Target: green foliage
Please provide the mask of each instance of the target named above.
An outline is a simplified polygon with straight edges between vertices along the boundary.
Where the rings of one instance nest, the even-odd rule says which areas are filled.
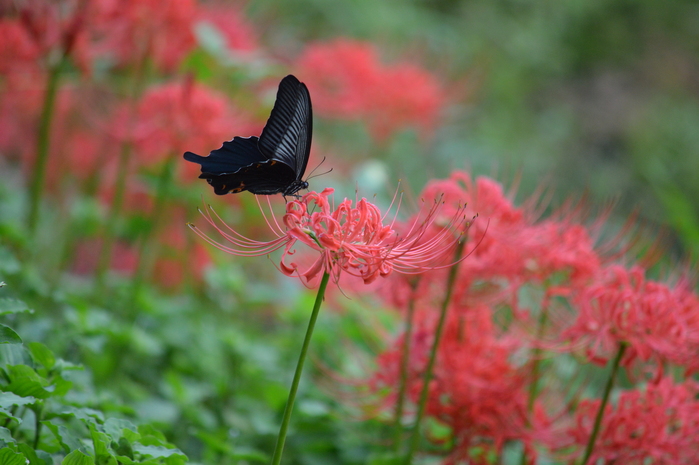
[[[66,465],[109,465],[126,464],[177,465],[186,463],[187,457],[167,441],[162,433],[148,425],[137,425],[128,420],[109,416],[103,411],[95,408],[97,399],[78,399],[73,393],[93,388],[80,378],[72,376],[75,371],[83,368],[60,359],[44,344],[37,342],[24,343],[14,330],[2,324],[0,347],[0,417],[3,421],[0,431],[0,463],[11,465],[48,465],[59,462]],[[26,309],[26,305],[15,299],[4,299],[5,313],[16,313],[17,309]]]

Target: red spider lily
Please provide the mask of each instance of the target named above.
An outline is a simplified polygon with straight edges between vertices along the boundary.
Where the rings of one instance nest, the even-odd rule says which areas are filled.
[[[639,465],[649,463],[661,465],[693,464],[697,463],[697,450],[699,450],[699,401],[695,398],[699,392],[699,385],[691,379],[680,384],[675,384],[667,377],[657,383],[648,385],[645,390],[635,390],[622,392],[615,407],[607,406],[603,419],[600,433],[593,453],[588,462],[591,464],[600,462]],[[600,400],[583,400],[575,411],[575,422],[567,431],[569,440],[561,446],[563,450],[573,445],[584,446],[588,440],[600,402]]]
[[[594,248],[594,241],[588,230],[570,217],[537,221],[536,214],[531,207],[516,207],[505,192],[502,185],[486,176],[474,179],[466,172],[456,171],[447,179],[431,181],[420,194],[421,198],[430,199],[441,197],[443,204],[441,211],[444,215],[452,212],[462,204],[467,204],[466,215],[471,216],[477,214],[482,221],[475,222],[468,231],[466,239],[479,245],[473,251],[469,259],[460,266],[458,272],[458,285],[454,290],[454,301],[468,304],[477,299],[501,300],[516,295],[516,289],[526,283],[533,284],[546,282],[555,277],[561,282],[567,283],[588,281],[600,268],[600,259]],[[445,276],[443,271],[429,271],[420,280],[414,297],[422,302],[435,304],[441,301]],[[398,308],[405,308],[406,300],[408,283],[398,277],[392,277],[379,292],[391,303]]]
[[[435,224],[440,204],[435,203],[422,219],[413,221],[403,234],[398,234],[396,217],[388,224],[382,223],[387,215],[382,215],[378,207],[364,199],[358,200],[354,206],[351,200],[345,199],[335,208],[330,197],[335,190],[327,187],[322,193],[310,192],[299,199],[287,203],[282,222],[283,228],[274,218],[266,223],[277,237],[273,241],[263,242],[247,238],[226,225],[219,227],[220,218],[210,209],[203,213],[208,222],[233,246],[227,246],[216,242],[193,225],[189,225],[197,234],[219,249],[237,256],[262,256],[283,248],[280,270],[288,276],[296,275],[303,278],[307,283],[324,272],[329,272],[337,283],[342,272],[361,278],[367,284],[379,277],[388,276],[394,270],[401,273],[418,273],[430,269],[452,266],[452,263],[435,264],[434,260],[444,256],[446,251],[452,250],[461,237],[462,230],[468,225],[463,214],[463,208],[455,213],[448,224],[441,225],[439,234],[426,235]],[[319,254],[314,262],[303,270],[297,263],[285,261],[297,251],[293,248],[300,242]]]
[[[646,279],[642,268],[634,267],[629,270],[615,264],[604,270],[593,284],[586,287],[572,298],[579,312],[577,318],[569,328],[562,333],[562,338],[577,346],[583,344],[590,359],[601,364],[606,363],[618,349],[621,342],[628,343],[628,348],[621,364],[628,366],[636,360],[647,361],[653,359],[660,362],[671,361],[687,361],[695,358],[699,344],[699,299],[682,288],[674,289],[664,284]]]
[[[527,378],[525,368],[516,366],[512,361],[513,355],[521,346],[521,342],[512,334],[500,334],[491,317],[492,309],[481,304],[459,314],[450,312],[438,351],[437,361],[427,403],[427,414],[452,429],[448,440],[453,440],[453,449],[444,464],[471,463],[489,463],[486,452],[501,453],[506,441],[518,440],[524,443],[531,458],[535,455],[533,445],[539,439],[548,437],[550,421],[538,403],[531,415],[527,410]],[[429,312],[420,312],[412,335],[406,391],[413,402],[417,402],[423,381],[422,375],[431,345],[434,323]],[[402,335],[377,360],[378,368],[369,383],[373,392],[389,392],[381,407],[392,412],[395,399],[393,388],[400,383],[399,359],[404,348]],[[474,449],[484,449],[481,458],[472,455]],[[432,442],[441,442],[433,437]],[[437,313],[433,308],[431,314]]]
[[[380,62],[376,49],[370,44],[343,39],[327,43],[310,45],[300,58],[299,73],[305,76],[305,81],[314,97],[314,107],[321,115],[344,119],[361,119],[368,122],[367,126],[377,140],[385,140],[397,131],[410,126],[418,128],[423,136],[432,134],[445,100],[444,93],[436,78],[426,71],[413,64],[386,66]]]
[[[91,38],[90,53],[96,56],[111,56],[119,65],[139,63],[146,58],[150,59],[159,69],[172,70],[177,67],[182,59],[196,44],[192,29],[197,15],[196,0],[101,0],[97,1],[89,0],[94,3],[91,24]]]
[[[232,126],[243,134],[247,132],[253,133],[256,129],[240,111],[234,111],[228,99],[224,96],[202,85],[189,81],[183,83],[172,83],[156,86],[149,89],[138,102],[133,122],[129,121],[129,112],[126,104],[117,114],[113,124],[116,138],[121,140],[132,139],[138,164],[147,166],[157,164],[173,154],[178,154],[188,149],[204,152],[218,146],[229,137]],[[192,170],[184,178],[193,180],[195,167],[188,164],[185,169]]]
[[[205,3],[199,6],[198,17],[200,21],[214,25],[225,41],[225,45],[228,50],[244,54],[257,52],[259,48],[258,36],[252,25],[248,23],[241,10],[241,5],[232,5],[222,2],[215,3]]]
[[[0,43],[4,44],[0,49],[0,74],[5,75],[25,71],[34,71],[37,64],[37,59],[41,52],[40,48],[33,40],[27,29],[19,19],[4,18],[0,20]]]
[[[13,71],[21,69],[31,61],[37,62],[41,59],[54,60],[63,56],[70,56],[85,38],[86,20],[90,12],[89,2],[82,0],[49,1],[45,0],[23,0],[11,5],[4,5],[0,12],[0,23],[0,38],[4,38],[2,52],[0,52],[0,69]],[[83,57],[76,56],[77,61],[81,63]]]

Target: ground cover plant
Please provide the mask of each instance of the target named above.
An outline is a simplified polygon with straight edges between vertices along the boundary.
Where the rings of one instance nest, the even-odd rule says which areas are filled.
[[[357,2],[344,8],[307,1],[271,2],[14,0],[0,2],[0,462],[10,464],[93,463],[320,464],[692,464],[699,453],[699,306],[692,253],[697,251],[696,136],[699,102],[690,82],[697,64],[689,51],[696,42],[686,4],[678,1],[659,15],[653,2],[562,3],[548,8],[504,2]],[[260,135],[271,110],[280,79],[292,73],[308,86],[314,110],[313,140],[306,175],[320,164],[308,188],[294,196],[214,195],[183,152],[206,154],[234,136]]]

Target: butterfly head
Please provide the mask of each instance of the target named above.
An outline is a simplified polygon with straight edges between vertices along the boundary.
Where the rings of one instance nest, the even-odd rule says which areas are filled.
[[[304,189],[308,189],[309,185],[307,181],[300,180],[296,180],[285,189],[282,193],[283,197],[292,196],[297,198],[300,197],[297,193],[300,190]]]

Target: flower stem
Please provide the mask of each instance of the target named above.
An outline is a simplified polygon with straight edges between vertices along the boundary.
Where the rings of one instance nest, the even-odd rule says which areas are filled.
[[[528,419],[527,417],[528,426],[531,427],[531,423],[530,419],[533,411],[536,398],[539,393],[539,380],[541,365],[541,357],[542,351],[540,347],[534,347],[532,358],[533,361],[531,369],[531,382],[529,388],[527,407]],[[546,325],[547,317],[547,307],[543,307],[538,320],[536,335],[536,341],[540,341],[543,337],[544,330]],[[523,447],[522,454],[520,461],[520,465],[525,465],[527,462],[527,451],[526,447]]]
[[[446,319],[447,312],[451,298],[458,271],[458,263],[460,262],[465,246],[465,241],[461,241],[456,247],[454,265],[450,268],[446,288],[446,294],[441,309],[427,365],[423,375],[423,384],[419,400],[417,413],[404,462],[405,465],[410,465],[420,439],[420,425],[426,406],[429,391],[429,387],[436,359],[437,351],[442,335]]]
[[[406,390],[408,379],[408,370],[410,349],[413,330],[413,325],[415,305],[415,290],[417,287],[419,277],[414,280],[410,281],[411,293],[406,316],[406,327],[404,332],[401,358],[399,391],[397,395],[394,422],[394,450],[399,455],[402,447],[403,431],[403,416]]]
[[[157,255],[158,244],[153,242],[155,235],[165,214],[165,208],[170,193],[172,189],[173,179],[175,171],[175,157],[170,155],[163,165],[157,181],[155,196],[152,212],[150,219],[150,227],[144,230],[138,246],[137,255],[139,261],[132,282],[132,288],[131,303],[133,303],[138,295],[142,285],[146,277],[151,271],[155,262]]]
[[[588,442],[583,459],[580,463],[581,465],[585,465],[592,454],[597,436],[598,436],[604,411],[608,402],[609,396],[613,386],[620,363],[627,346],[626,342],[622,342],[617,353],[612,365],[609,377],[606,384],[604,393],[595,420],[592,433]]]
[[[117,170],[117,176],[114,195],[110,209],[109,215],[106,220],[102,235],[103,239],[96,272],[97,292],[102,294],[105,276],[111,264],[113,247],[116,239],[115,231],[117,226],[123,205],[124,198],[126,190],[126,180],[128,172],[128,167],[131,151],[131,144],[128,140],[122,143]]]
[[[50,140],[51,125],[53,118],[56,96],[59,82],[59,78],[65,62],[67,58],[63,57],[51,67],[50,66],[42,110],[40,118],[37,139],[37,155],[30,190],[28,225],[28,231],[31,236],[35,232],[39,214],[39,208],[43,192],[45,182]]]
[[[121,143],[114,194],[109,210],[109,213],[102,232],[103,241],[100,252],[96,273],[97,293],[101,294],[104,290],[105,276],[111,265],[113,248],[117,237],[116,231],[122,211],[126,190],[127,179],[129,172],[129,166],[133,150],[133,138],[134,126],[137,115],[138,100],[143,91],[145,80],[145,71],[148,55],[144,54],[137,62],[132,78],[132,82],[128,91],[128,106],[127,129],[125,136]]]
[[[310,342],[320,308],[330,276],[328,272],[324,272],[318,291],[314,306],[309,322],[305,337],[290,390],[281,425],[272,461],[272,465],[279,465],[281,460],[289,424],[294,403]]]
[[[35,449],[37,449],[39,445],[41,435],[42,421],[42,417],[43,405],[40,401],[32,410],[33,410],[35,417],[35,425],[33,447]]]

